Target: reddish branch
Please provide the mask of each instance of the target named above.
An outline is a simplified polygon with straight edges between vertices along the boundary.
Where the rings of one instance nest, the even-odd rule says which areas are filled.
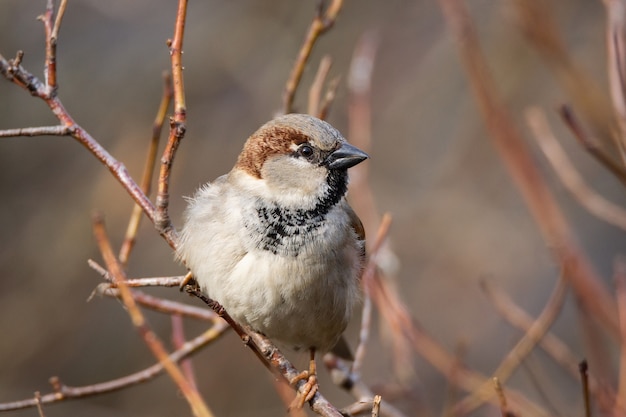
[[[293,104],[295,93],[300,82],[307,62],[310,56],[313,47],[318,38],[332,27],[343,5],[343,0],[332,0],[332,2],[328,7],[324,13],[323,8],[323,2],[320,2],[320,6],[317,13],[310,26],[304,41],[302,45],[287,82],[283,94],[283,113],[291,113],[293,110]]]
[[[119,390],[148,381],[163,373],[164,367],[162,363],[156,363],[156,364],[137,372],[123,377],[100,383],[76,387],[66,385],[60,382],[59,378],[55,377],[51,378],[54,391],[50,393],[41,395],[40,399],[40,403],[44,405],[57,403],[66,400],[82,398],[95,395],[107,393]],[[228,328],[227,324],[222,321],[216,321],[212,327],[201,335],[183,344],[180,348],[169,355],[169,359],[173,362],[178,362],[215,340],[219,336]],[[37,406],[37,398],[32,398],[13,402],[0,403],[0,411],[9,411],[33,407]]]
[[[535,165],[525,142],[512,120],[499,96],[489,71],[468,13],[463,3],[455,0],[439,0],[447,22],[457,42],[470,84],[480,108],[494,146],[500,155],[514,182],[520,191],[554,256],[561,266],[565,277],[571,285],[583,306],[600,320],[611,332],[615,337],[618,328],[615,303],[585,254],[579,247],[566,219],[548,187],[544,178]]]
[[[163,76],[164,84],[162,98],[153,124],[151,140],[144,166],[141,183],[141,188],[146,195],[150,195],[151,184],[152,182],[157,152],[163,125],[173,94],[172,80],[170,75],[166,73]],[[135,203],[127,228],[125,238],[123,242],[118,256],[121,263],[125,266],[136,241],[136,237],[142,217],[142,210],[140,206]]]
[[[165,369],[181,391],[191,407],[196,417],[212,417],[213,415],[200,395],[186,379],[179,368],[170,358],[157,335],[152,331],[133,297],[131,290],[124,283],[126,277],[121,265],[114,254],[106,232],[103,219],[99,216],[95,216],[93,228],[95,237],[110,274],[120,289],[121,297],[134,326],[156,358],[162,363]]]
[[[155,227],[162,233],[175,233],[169,214],[169,183],[172,164],[179,145],[185,134],[186,128],[186,108],[183,73],[182,55],[183,51],[183,40],[187,9],[187,0],[179,0],[174,35],[173,39],[168,41],[171,58],[174,102],[174,115],[170,120],[170,131],[168,141],[161,158],[161,164],[156,201]]]

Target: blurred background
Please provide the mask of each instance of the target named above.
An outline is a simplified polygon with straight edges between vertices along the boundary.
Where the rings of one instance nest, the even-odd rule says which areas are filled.
[[[306,93],[322,56],[329,53],[334,60],[330,75],[342,78],[328,121],[347,135],[348,122],[346,76],[357,40],[367,31],[375,31],[379,39],[371,90],[372,121],[371,184],[378,209],[392,213],[391,243],[399,261],[397,285],[414,318],[451,352],[462,345],[466,365],[488,376],[521,335],[498,315],[479,287],[485,280],[507,291],[516,302],[534,316],[541,311],[559,275],[535,223],[490,143],[437,1],[347,1],[334,28],[318,41],[296,98],[296,109],[306,112]],[[91,212],[102,210],[114,245],[120,245],[133,203],[106,169],[70,137],[0,138],[0,403],[31,397],[34,391],[51,392],[47,379],[56,374],[66,385],[89,385],[135,372],[155,362],[119,302],[106,297],[85,301],[101,278],[87,266],[87,258],[100,259],[91,231]],[[191,195],[199,185],[229,171],[246,137],[280,110],[282,90],[316,7],[317,1],[208,1],[190,2],[183,55],[188,109],[187,133],[175,160],[171,188],[171,215],[178,227],[185,204],[183,196]],[[139,179],[162,89],[162,72],[170,67],[166,40],[172,36],[177,2],[160,0],[70,0],[60,33],[58,52],[59,95],[70,114]],[[559,183],[525,126],[523,112],[531,105],[545,109],[555,131],[578,168],[598,192],[625,207],[623,187],[578,145],[556,116],[555,107],[570,100],[543,61],[522,36],[509,2],[468,0],[469,7],[498,86],[581,243],[608,286],[612,287],[613,259],[624,249],[626,234],[588,214]],[[231,331],[221,340],[192,357],[200,391],[217,416],[286,416],[267,371]],[[363,373],[365,382],[401,387],[399,406],[410,415],[440,415],[448,392],[446,379],[417,355],[410,364],[416,372],[401,381],[393,372],[391,352],[379,337],[385,324],[376,319]],[[61,403],[44,409],[47,417],[75,415],[107,416],[192,415],[186,403],[166,375],[152,381],[110,394]],[[608,100],[604,9],[601,1],[544,0],[574,60],[600,85]],[[0,53],[7,59],[24,50],[24,67],[41,77],[44,57],[43,27],[35,18],[45,10],[45,0],[1,0],[0,5]],[[541,403],[542,393],[548,391],[559,415],[583,415],[579,384],[539,351],[528,360],[547,375],[539,389],[522,367],[507,384]],[[0,129],[56,124],[45,104],[9,82],[0,79]],[[133,278],[184,274],[167,245],[145,221],[127,273]],[[571,296],[552,330],[582,359],[586,355],[579,317]],[[323,369],[321,391],[338,407],[354,401],[330,383]],[[170,318],[146,310],[147,317],[164,340],[169,341]],[[159,289],[150,293],[199,305],[175,289]],[[347,333],[351,344],[356,345],[359,321],[358,313]],[[188,338],[202,332],[204,323],[187,322]],[[34,416],[36,409],[7,413],[10,416]],[[479,415],[498,415],[498,409],[486,408]],[[307,362],[296,355],[295,363],[301,367]]]

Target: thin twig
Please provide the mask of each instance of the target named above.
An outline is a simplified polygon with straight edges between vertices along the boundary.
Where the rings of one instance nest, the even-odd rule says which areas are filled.
[[[614,114],[604,92],[591,76],[583,70],[582,66],[578,65],[569,53],[563,40],[558,30],[559,25],[553,17],[548,3],[543,1],[535,1],[517,0],[512,3],[517,8],[522,30],[531,44],[539,53],[552,70],[556,79],[565,92],[571,97],[574,104],[583,114],[586,122],[590,124],[596,137],[602,139],[604,143],[611,143],[615,125]]]
[[[616,140],[618,148],[622,149],[626,148],[626,43],[625,39],[626,29],[626,16],[624,12],[625,4],[623,0],[604,0],[607,18],[606,36],[607,50],[607,65],[611,96],[619,130]]]
[[[374,417],[379,417],[380,413],[380,407],[382,399],[381,395],[376,395],[374,398],[373,403],[371,416]]]
[[[356,399],[355,403],[342,410],[349,415],[356,415],[362,412],[368,411],[372,406],[375,395],[371,388],[365,384],[360,375],[352,371],[346,363],[335,355],[327,353],[324,357],[324,363],[326,367],[330,372],[331,378],[334,384],[346,390]],[[407,417],[404,413],[386,401],[381,404],[380,411],[381,415],[387,417]]]
[[[170,315],[178,315],[199,320],[212,322],[218,319],[214,312],[208,309],[190,305],[183,303],[153,296],[140,291],[134,290],[133,297],[138,304],[158,312]],[[109,288],[103,291],[104,295],[117,298],[121,298],[121,292],[117,289]]]
[[[176,234],[169,215],[169,186],[172,164],[178,148],[186,132],[186,107],[182,58],[184,33],[187,10],[187,0],[179,0],[173,39],[168,42],[171,58],[174,102],[174,115],[170,120],[170,129],[168,141],[161,158],[161,166],[158,183],[158,188],[156,200],[155,227],[162,232],[171,231]]]
[[[616,294],[621,335],[619,372],[618,385],[615,406],[613,416],[626,415],[626,262],[619,256],[614,263],[614,277],[616,288]]]
[[[53,37],[54,23],[54,0],[47,0],[46,10],[43,16],[39,16],[39,20],[43,21],[45,33],[45,43],[46,47],[45,52],[45,63],[44,72],[47,95],[52,96],[56,95],[57,85],[56,56],[56,50],[57,44],[56,37]],[[64,9],[59,11],[60,13],[64,12]],[[62,15],[57,18],[62,19]]]
[[[580,373],[583,395],[585,411],[585,417],[591,417],[591,405],[589,385],[588,374],[588,365],[586,359],[579,363],[579,369]]]
[[[283,111],[285,114],[293,112],[293,104],[295,93],[300,82],[307,62],[310,56],[313,46],[319,37],[332,27],[343,4],[343,0],[332,0],[332,2],[328,7],[325,12],[322,11],[323,3],[320,7],[309,28],[304,41],[299,51],[298,56],[290,74],[283,93]]]
[[[336,77],[330,81],[325,95],[319,108],[318,112],[316,116],[320,119],[323,120],[327,119],[331,107],[334,102],[341,78],[340,77]]]
[[[521,339],[507,354],[496,369],[492,374],[497,379],[499,383],[505,383],[519,366],[525,358],[534,348],[544,336],[558,316],[562,308],[565,298],[567,287],[565,280],[561,277],[558,281],[552,293],[543,310]],[[467,413],[473,411],[494,394],[492,383],[486,383],[482,388],[472,393],[457,404],[455,408],[458,410],[462,410]],[[486,282],[483,282],[483,288],[493,300],[493,292],[490,285]]]
[[[325,55],[321,60],[313,82],[309,90],[308,107],[308,114],[316,116],[319,112],[321,103],[323,87],[328,74],[332,65],[332,59],[329,55]]]
[[[45,417],[45,415],[43,411],[42,403],[41,402],[41,395],[39,391],[36,391],[34,396],[39,417]]]
[[[144,166],[141,183],[141,188],[146,196],[149,196],[152,182],[157,152],[163,125],[173,94],[173,90],[171,76],[167,73],[163,73],[163,92],[159,107],[153,123],[151,139]],[[135,243],[137,234],[142,217],[142,208],[135,203],[127,228],[124,240],[121,246],[118,258],[123,266],[127,265],[130,255]]]
[[[574,136],[587,152],[589,153],[604,166],[626,187],[626,169],[621,166],[598,145],[596,140],[588,135],[585,131],[572,108],[566,105],[562,105],[559,109],[559,113],[566,126],[570,129]]]
[[[68,136],[72,134],[72,128],[67,126],[44,126],[40,127],[35,127],[23,128],[0,130],[0,137],[13,137],[26,136],[30,137],[35,136],[42,136],[46,135],[53,136]]]
[[[506,397],[504,393],[503,388],[500,381],[497,377],[492,377],[492,386],[498,398],[499,402],[500,409],[502,417],[508,417],[509,413],[507,403]]]
[[[133,297],[131,290],[123,284],[126,279],[125,274],[122,268],[114,254],[105,229],[103,218],[97,214],[94,218],[94,234],[99,247],[108,269],[119,288],[121,293],[121,297],[133,324],[144,340],[148,347],[159,361],[179,388],[191,407],[196,417],[210,417],[214,416],[198,393],[185,378],[180,369],[169,357],[162,343],[156,334],[151,330]]]
[[[456,367],[454,379],[447,379],[452,383],[468,392],[472,392],[479,388],[487,381],[487,377],[458,363],[455,356],[449,352],[419,325],[410,315],[407,307],[396,290],[385,280],[376,274],[372,283],[373,288],[369,290],[373,301],[385,321],[396,328],[395,332],[405,336],[413,347],[415,351],[419,354],[444,376],[449,377],[451,367]],[[530,415],[548,417],[549,413],[539,405],[533,402],[517,391],[510,390],[508,397],[512,409],[523,410]],[[495,399],[491,397],[490,402],[497,403]]]
[[[173,287],[179,286],[185,277],[186,276],[171,276],[169,277],[156,277],[142,278],[128,279],[124,280],[124,284],[129,287],[143,287],[150,286]],[[92,259],[88,259],[87,264],[102,276],[110,284],[106,284],[108,288],[116,288],[118,285],[114,278],[107,270]]]
[[[174,276],[172,277],[157,277],[141,278],[129,279],[125,280],[123,284],[128,287],[152,287],[156,286],[161,287],[178,287],[184,278],[184,276]],[[117,282],[112,282],[109,287],[112,288],[116,288],[120,286]]]
[[[356,350],[352,369],[355,374],[359,374],[363,363],[365,359],[366,346],[369,336],[369,328],[371,324],[371,295],[369,291],[372,287],[371,283],[376,272],[377,262],[377,257],[387,237],[392,218],[390,214],[386,213],[382,218],[370,255],[368,262],[366,265],[361,278],[365,301],[362,314],[362,319],[359,343]]]
[[[182,315],[178,314],[171,314],[172,332],[172,342],[175,349],[180,349],[186,342],[184,330],[184,324]],[[193,389],[197,391],[198,390],[194,371],[190,358],[186,358],[179,363],[187,380]]]
[[[494,285],[484,286],[485,293],[499,314],[512,325],[527,333],[531,330],[532,326],[536,325],[536,321],[517,305],[511,297],[503,291]],[[579,359],[569,348],[569,347],[551,332],[546,332],[538,342],[539,346],[558,364],[566,370],[573,378],[578,378],[580,374],[578,363]],[[593,395],[597,400],[599,405],[605,410],[609,410],[615,402],[615,394],[609,391],[606,386],[602,386],[592,374],[588,375],[589,381],[589,388]]]
[[[615,303],[587,256],[578,245],[569,224],[540,172],[534,163],[527,145],[515,125],[499,96],[483,55],[472,23],[464,3],[454,0],[440,0],[446,21],[456,40],[469,80],[494,146],[498,152],[514,182],[524,198],[549,247],[562,268],[563,272],[577,295],[577,299],[616,337],[618,328]]]
[[[58,403],[66,400],[77,399],[111,392],[119,390],[151,380],[162,373],[164,369],[162,362],[156,364],[135,373],[119,378],[100,383],[83,386],[75,387],[60,384],[54,392],[41,396],[40,402],[45,405]],[[222,321],[216,321],[211,328],[195,338],[187,342],[179,349],[173,352],[168,358],[173,362],[177,362],[198,351],[221,335],[228,329],[228,325]],[[0,411],[10,411],[34,407],[38,406],[36,399],[26,399],[24,400],[7,403],[0,403]]]
[[[58,35],[59,31],[66,8],[67,4],[67,0],[61,0],[61,1],[56,17],[51,34],[51,38],[56,42],[58,39]]]
[[[586,184],[583,178],[572,163],[554,135],[543,112],[537,108],[531,108],[526,113],[527,122],[534,134],[534,137],[560,179],[565,186],[581,205],[598,218],[621,229],[626,231],[626,210],[619,206],[607,200]]]

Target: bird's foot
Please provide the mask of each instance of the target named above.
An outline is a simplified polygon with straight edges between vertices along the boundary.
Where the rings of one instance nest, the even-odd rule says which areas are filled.
[[[306,382],[300,390],[298,390],[297,395],[290,405],[288,409],[302,409],[305,403],[309,402],[317,392],[319,387],[318,384],[316,372],[316,367],[314,359],[310,360],[309,370],[304,371],[297,375],[289,381],[290,385],[295,386],[299,381],[306,380]]]

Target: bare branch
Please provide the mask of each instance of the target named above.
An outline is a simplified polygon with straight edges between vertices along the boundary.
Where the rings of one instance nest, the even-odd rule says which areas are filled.
[[[25,136],[29,137],[36,136],[42,136],[46,135],[51,136],[68,136],[72,135],[72,128],[67,126],[44,126],[40,127],[35,127],[23,128],[0,130],[0,137],[14,137]]]
[[[332,27],[343,4],[343,0],[332,0],[332,2],[325,12],[318,11],[310,26],[304,41],[302,45],[287,82],[283,94],[283,113],[291,113],[293,110],[293,104],[295,93],[300,82],[307,62],[310,56],[313,46],[319,37]]]
[[[527,356],[542,339],[558,316],[562,308],[566,293],[567,285],[564,279],[560,278],[542,312],[528,329],[524,335],[507,354],[496,369],[492,374],[498,381],[498,385],[506,382]],[[470,412],[477,408],[495,394],[497,394],[497,388],[494,393],[492,382],[486,382],[481,389],[475,391],[458,403],[455,408]],[[483,289],[493,297],[493,292],[487,283],[483,281]]]
[[[103,220],[101,216],[94,216],[94,234],[103,257],[110,273],[119,287],[121,293],[121,297],[134,325],[151,351],[164,367],[172,379],[180,389],[190,405],[196,417],[212,417],[213,415],[198,393],[185,378],[178,366],[170,359],[165,349],[156,334],[151,330],[144,317],[137,305],[129,288],[123,284],[126,278],[122,268],[114,254],[107,236]]]
[[[569,128],[575,137],[587,152],[588,152],[604,166],[626,187],[626,170],[621,166],[598,145],[595,139],[587,135],[571,107],[564,105],[559,108],[559,113],[567,127]]]
[[[584,360],[579,364],[579,369],[581,378],[583,395],[584,400],[585,412],[585,417],[592,417],[591,410],[591,406],[589,385],[588,372],[588,365],[586,360]]]
[[[332,59],[329,55],[325,55],[321,60],[313,82],[309,90],[308,110],[308,114],[313,115],[317,115],[320,109],[322,97],[322,92],[325,81],[332,65]]]
[[[543,112],[536,108],[528,109],[526,114],[527,122],[532,130],[536,140],[563,184],[574,196],[578,202],[592,214],[604,221],[626,231],[626,210],[604,198],[587,185],[582,177],[568,157],[551,130]]]
[[[440,0],[446,21],[456,40],[468,78],[488,129],[494,146],[505,164],[515,184],[524,198],[549,247],[562,268],[564,275],[572,286],[579,300],[589,312],[596,316],[603,325],[610,330],[613,336],[617,335],[617,324],[615,303],[586,255],[577,244],[572,231],[540,171],[536,168],[527,146],[501,101],[483,55],[469,15],[463,3],[455,0]]]
[[[117,379],[95,384],[77,387],[68,386],[60,383],[54,393],[45,394],[40,397],[40,403],[44,405],[49,404],[53,404],[67,400],[77,399],[107,393],[119,390],[151,380],[162,373],[164,369],[162,362],[156,364],[137,372]],[[213,341],[228,329],[227,324],[222,321],[217,321],[211,328],[199,336],[187,342],[180,348],[169,355],[169,359],[173,362],[178,362],[190,355],[198,351],[209,343]],[[0,411],[9,411],[33,407],[37,407],[37,400],[35,398],[7,403],[0,403]]]
[[[512,325],[527,333],[535,326],[537,321],[531,317],[514,302],[506,293],[494,286],[484,283],[483,289],[491,302],[500,315]],[[579,377],[578,357],[570,350],[566,344],[550,332],[546,332],[538,341],[539,346],[558,364],[571,374],[572,377],[577,378]],[[603,410],[610,410],[615,400],[615,395],[597,381],[593,374],[588,376],[589,380],[589,388]]]
[[[591,126],[595,136],[601,139],[605,145],[611,143],[616,124],[613,112],[605,94],[592,77],[583,70],[567,51],[566,45],[558,31],[558,26],[549,9],[547,2],[537,0],[531,1],[517,0],[512,3],[517,7],[522,30],[533,46],[552,70],[558,82],[571,98],[576,107],[581,111],[585,119]]]
[[[174,115],[170,120],[170,129],[168,141],[161,158],[161,164],[156,201],[155,227],[162,233],[171,233],[176,234],[169,215],[169,184],[172,164],[178,147],[186,132],[186,106],[184,86],[182,58],[184,33],[187,9],[187,0],[179,0],[173,40],[168,41],[171,59],[174,101]]]
[[[153,124],[152,135],[142,175],[141,188],[146,196],[149,196],[151,187],[159,142],[163,125],[173,94],[172,80],[168,73],[163,73],[163,79],[164,83],[161,101]],[[135,204],[127,227],[126,234],[119,253],[118,258],[123,266],[127,265],[130,254],[134,246],[142,215],[142,210],[140,206]]]
[[[616,288],[616,294],[620,324],[621,338],[620,353],[619,378],[614,411],[613,415],[617,416],[622,415],[626,415],[626,262],[619,256],[614,263],[614,277]]]
[[[330,353],[324,356],[324,364],[330,372],[332,381],[336,385],[345,389],[357,400],[353,405],[346,407],[343,411],[348,413],[350,416],[370,409],[376,396],[368,386],[363,381],[360,375],[350,369],[348,365],[334,354]],[[404,413],[386,401],[381,404],[380,411],[381,415],[387,417],[405,417]]]
[[[610,84],[610,90],[613,106],[615,111],[620,134],[617,138],[618,147],[623,150],[626,146],[626,43],[625,39],[626,31],[626,17],[624,10],[626,5],[623,0],[604,0],[606,10],[607,18],[606,38],[608,63],[607,61],[608,76]]]
[[[321,104],[318,112],[316,116],[321,120],[325,120],[328,116],[331,107],[334,102],[336,95],[337,90],[339,86],[340,77],[336,77],[330,81],[328,87]]]

